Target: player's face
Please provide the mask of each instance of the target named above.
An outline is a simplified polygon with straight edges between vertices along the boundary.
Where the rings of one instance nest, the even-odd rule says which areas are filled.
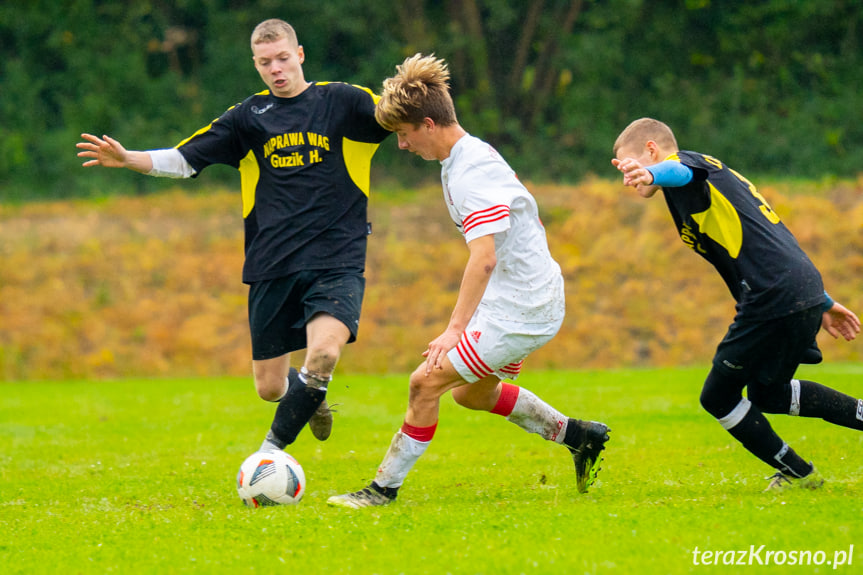
[[[435,148],[430,127],[425,124],[416,125],[409,123],[403,123],[398,125],[395,132],[397,136],[399,148],[411,152],[420,156],[426,160],[433,160],[440,159],[435,152]]]
[[[255,44],[253,48],[253,58],[256,68],[264,82],[275,96],[287,98],[296,96],[305,90],[308,85],[305,81],[302,66],[304,59],[304,54],[302,46],[293,45],[286,37],[274,42]]]

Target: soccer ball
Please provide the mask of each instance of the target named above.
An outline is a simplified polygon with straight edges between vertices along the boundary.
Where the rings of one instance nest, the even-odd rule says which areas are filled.
[[[237,477],[237,492],[246,506],[253,507],[295,504],[302,499],[306,485],[304,470],[297,460],[282,450],[274,451],[259,451],[251,455],[241,464]]]

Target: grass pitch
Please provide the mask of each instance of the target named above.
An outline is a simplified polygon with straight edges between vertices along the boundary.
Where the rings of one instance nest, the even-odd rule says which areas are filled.
[[[490,573],[648,573],[735,572],[763,565],[772,572],[859,572],[863,567],[863,434],[814,420],[770,415],[774,427],[799,453],[815,462],[828,482],[820,491],[762,494],[771,470],[744,451],[697,403],[706,368],[689,369],[525,373],[518,381],[571,416],[603,420],[613,428],[598,483],[585,495],[578,494],[569,453],[490,414],[465,411],[446,396],[436,437],[407,479],[396,504],[383,508],[352,511],[327,507],[327,497],[368,484],[404,414],[407,377],[336,376],[328,400],[339,404],[332,438],[318,443],[306,429],[288,450],[303,464],[309,483],[299,506],[247,510],[236,495],[234,480],[239,463],[258,447],[271,420],[273,406],[257,399],[250,379],[177,380],[0,384],[0,571],[4,573],[247,573],[260,572],[390,574]],[[808,367],[799,374],[859,397],[863,394],[863,366],[856,364]]]

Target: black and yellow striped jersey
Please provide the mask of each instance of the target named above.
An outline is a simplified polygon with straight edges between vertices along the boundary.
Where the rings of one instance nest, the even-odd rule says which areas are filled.
[[[376,122],[374,112],[377,96],[367,89],[342,83],[314,83],[295,98],[279,98],[266,91],[251,96],[178,145],[177,149],[197,172],[212,164],[227,164],[240,170],[245,228],[245,262],[242,280],[247,283],[280,277],[302,270],[349,267],[364,270],[368,231],[367,208],[370,189],[370,167],[372,156],[389,133]]]
[[[738,317],[760,321],[784,316],[821,304],[824,300],[824,289],[820,274],[794,237],[753,184],[740,174],[713,157],[690,151],[681,151],[669,158],[680,162],[693,170],[693,179],[682,187],[663,187],[665,199],[682,240],[717,269],[737,302]]]

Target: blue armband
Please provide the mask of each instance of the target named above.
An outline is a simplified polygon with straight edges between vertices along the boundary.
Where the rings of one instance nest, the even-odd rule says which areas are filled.
[[[824,292],[825,300],[821,306],[822,312],[827,312],[832,308],[834,304],[834,300],[828,295],[826,291]]]
[[[647,167],[646,168],[653,176],[653,185],[665,187],[680,187],[685,185],[692,181],[693,177],[693,171],[688,167],[677,161],[671,160],[667,160]]]

